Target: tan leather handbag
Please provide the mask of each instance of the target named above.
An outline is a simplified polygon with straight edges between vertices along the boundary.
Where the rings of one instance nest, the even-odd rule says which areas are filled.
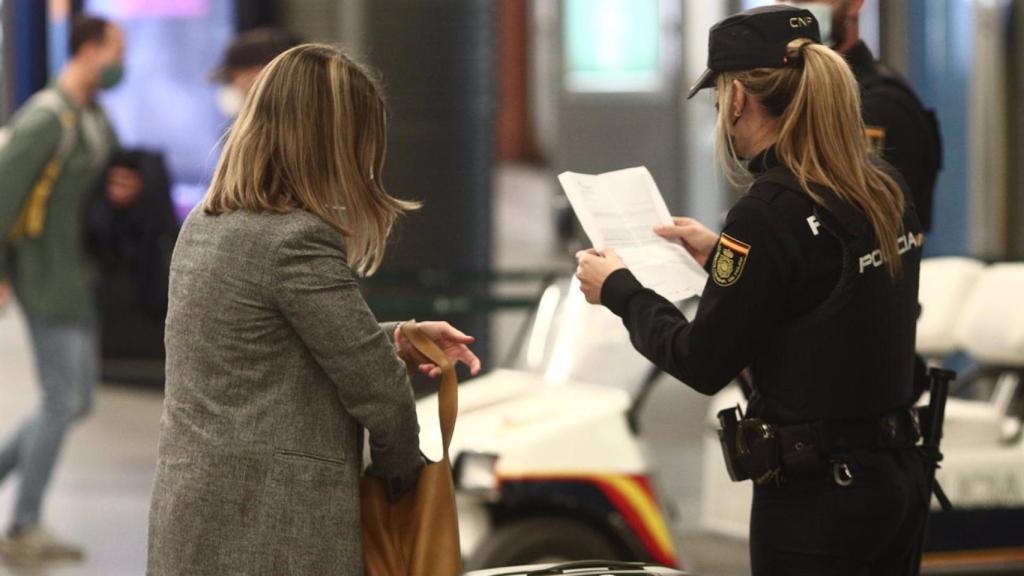
[[[422,471],[415,489],[395,502],[388,501],[386,485],[382,480],[364,475],[361,485],[361,512],[365,576],[458,576],[461,572],[461,556],[455,495],[449,451],[458,411],[457,382],[454,366],[437,346],[419,331],[414,322],[407,322],[401,326],[402,333],[415,347],[443,370],[439,394],[439,413],[444,452],[441,461],[427,464]]]

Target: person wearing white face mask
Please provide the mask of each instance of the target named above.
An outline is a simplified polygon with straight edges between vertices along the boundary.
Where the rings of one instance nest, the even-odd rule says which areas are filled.
[[[227,118],[233,120],[241,109],[245,99],[259,74],[267,64],[284,51],[300,43],[298,38],[286,32],[270,28],[258,28],[243,32],[235,38],[229,46],[219,67],[212,73],[211,78],[221,84],[217,92],[217,109]]]
[[[940,129],[934,112],[926,108],[914,90],[900,74],[877,61],[859,34],[859,15],[865,0],[821,0],[810,2],[799,0],[789,0],[785,2],[808,10],[816,16],[821,26],[822,42],[844,56],[851,68],[860,87],[863,107],[862,112],[868,138],[878,153],[898,170],[909,186],[925,232],[930,232],[933,217],[933,197],[937,175],[942,166],[942,149]]]

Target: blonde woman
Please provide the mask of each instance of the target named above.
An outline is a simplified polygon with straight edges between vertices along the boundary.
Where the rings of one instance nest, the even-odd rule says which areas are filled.
[[[282,53],[260,74],[229,136],[206,199],[186,220],[173,255],[166,333],[166,392],[156,478],[150,513],[148,575],[362,575],[358,493],[364,430],[369,431],[373,472],[387,479],[397,495],[414,483],[421,465],[416,414],[406,364],[436,377],[440,371],[414,352],[393,324],[378,324],[360,294],[354,277],[378,269],[394,219],[417,205],[390,197],[380,185],[386,146],[386,108],[374,77],[336,48],[305,44]],[[466,346],[474,340],[441,321],[420,325],[453,361],[464,361],[475,374],[481,363]]]
[[[745,421],[734,427],[725,413],[725,448],[735,477],[755,480],[750,539],[753,575],[906,574],[911,568],[911,551],[927,509],[928,493],[922,460],[912,445],[917,440],[911,409],[921,235],[918,219],[897,175],[869,153],[860,114],[857,84],[843,58],[820,43],[817,22],[808,10],[773,5],[739,14],[717,24],[710,32],[709,69],[690,93],[709,87],[717,88],[718,141],[726,174],[750,187],[730,212],[720,236],[688,218],[659,233],[682,242],[697,259],[707,265],[710,277],[694,320],[688,322],[672,304],[641,285],[613,252],[579,254],[578,276],[589,302],[600,302],[622,318],[636,348],[657,365],[702,393],[714,394],[750,366],[754,387]]]

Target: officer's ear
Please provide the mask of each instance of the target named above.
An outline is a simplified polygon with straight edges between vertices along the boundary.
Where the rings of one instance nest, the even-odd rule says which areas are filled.
[[[748,96],[746,92],[745,87],[742,83],[734,79],[732,88],[732,101],[730,109],[733,121],[741,116],[746,106]]]

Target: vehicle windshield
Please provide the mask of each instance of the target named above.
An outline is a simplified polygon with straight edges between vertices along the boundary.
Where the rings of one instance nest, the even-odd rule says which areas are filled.
[[[513,368],[541,375],[548,384],[581,383],[620,388],[634,395],[653,370],[653,365],[633,348],[627,331],[619,318],[603,307],[588,304],[579,289],[578,281],[574,277],[557,280],[546,288],[526,329],[525,336],[517,352]]]

